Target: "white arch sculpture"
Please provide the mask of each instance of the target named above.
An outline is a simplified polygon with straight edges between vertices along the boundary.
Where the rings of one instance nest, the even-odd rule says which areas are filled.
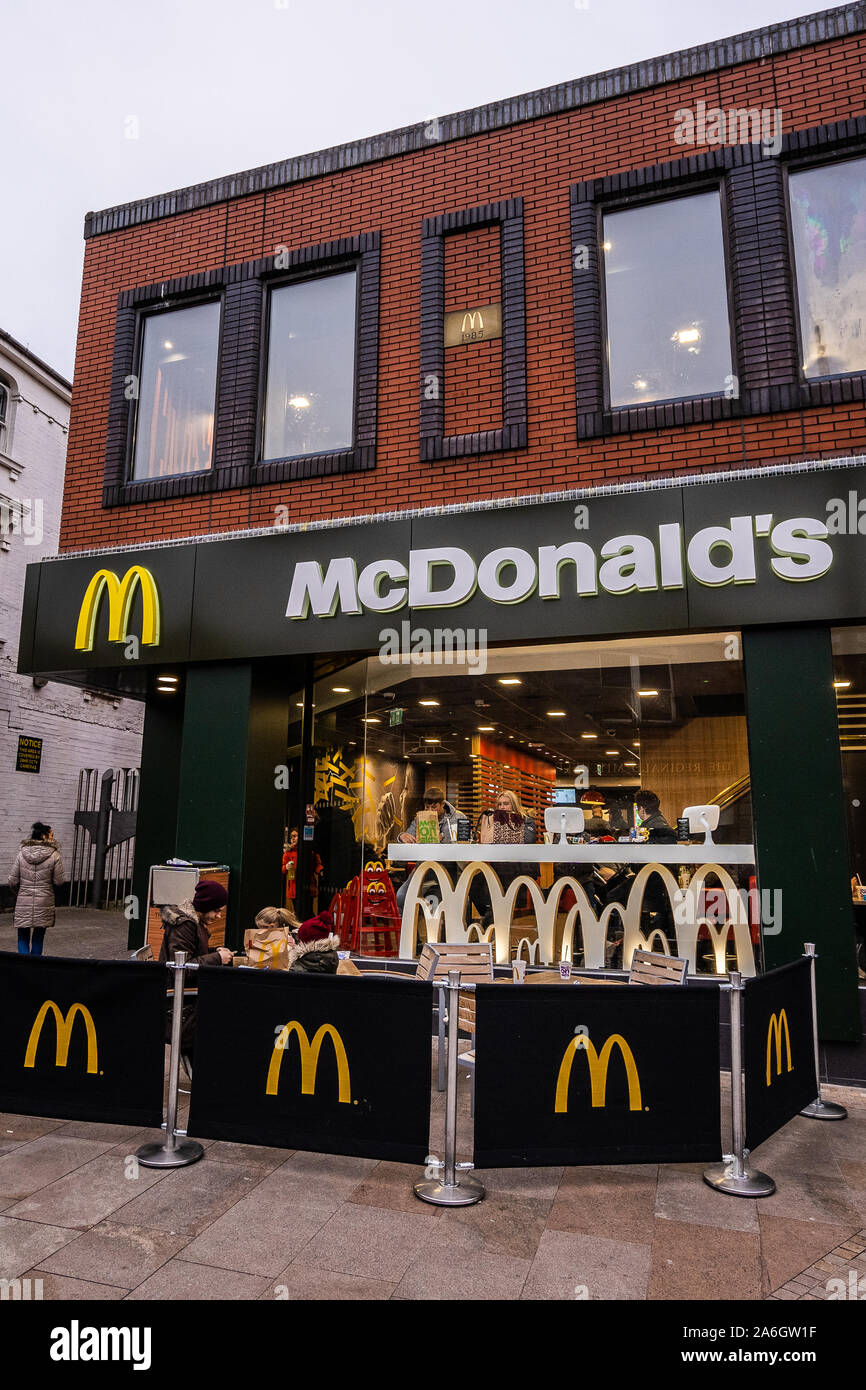
[[[528,890],[537,924],[537,959],[544,964],[554,964],[556,919],[562,894],[570,887],[576,900],[566,914],[562,947],[565,958],[573,958],[575,930],[578,926],[586,968],[603,970],[609,923],[615,914],[623,925],[623,965],[628,967],[635,949],[659,949],[669,954],[668,940],[658,928],[645,935],[639,925],[647,882],[654,873],[660,876],[672,907],[678,954],[686,958],[690,972],[697,971],[697,944],[700,927],[707,926],[712,943],[716,973],[726,974],[727,939],[732,931],[738,970],[749,977],[756,973],[748,916],[739,891],[731,876],[720,864],[708,863],[698,866],[687,889],[681,889],[668,867],[650,862],[639,869],[625,905],[608,904],[597,917],[582,884],[570,875],[555,880],[546,895],[534,879],[521,873],[504,890],[495,869],[478,860],[465,866],[453,886],[443,865],[428,861],[418,864],[410,878],[402,915],[400,954],[403,958],[415,956],[416,933],[433,944],[443,938],[451,944],[481,939],[494,941],[497,964],[510,962],[510,932],[516,899],[522,887]],[[477,873],[486,880],[494,917],[493,924],[483,932],[478,922],[464,926],[469,888]],[[698,913],[700,897],[709,875],[717,877],[727,900],[727,920],[719,926]],[[441,901],[433,912],[420,891],[428,876],[437,879]],[[531,960],[533,943],[525,938]]]

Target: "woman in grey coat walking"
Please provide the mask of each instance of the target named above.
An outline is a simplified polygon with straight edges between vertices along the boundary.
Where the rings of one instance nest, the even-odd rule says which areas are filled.
[[[42,955],[45,931],[55,923],[55,887],[62,885],[65,880],[58,844],[53,840],[51,827],[37,821],[33,826],[30,839],[23,841],[9,879],[10,887],[18,890],[14,914],[14,924],[17,930],[18,954]]]

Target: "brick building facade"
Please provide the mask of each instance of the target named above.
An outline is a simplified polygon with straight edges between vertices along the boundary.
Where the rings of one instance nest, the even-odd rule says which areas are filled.
[[[60,554],[31,575],[21,669],[60,671],[147,699],[141,821],[151,863],[172,854],[223,859],[233,867],[229,926],[237,938],[255,906],[279,893],[279,835],[332,783],[357,739],[312,734],[315,689],[349,660],[373,661],[384,612],[438,606],[411,567],[431,547],[463,547],[480,585],[459,597],[495,644],[632,637],[649,670],[675,665],[664,634],[743,631],[742,687],[715,671],[716,702],[671,680],[670,724],[687,702],[694,718],[743,720],[724,727],[731,757],[710,756],[706,766],[737,768],[747,739],[758,875],[797,902],[782,939],[766,933],[765,963],[791,959],[809,931],[823,946],[822,1006],[833,1037],[860,1036],[845,824],[856,848],[863,836],[847,812],[852,771],[843,785],[833,681],[841,660],[856,666],[866,601],[855,580],[857,535],[840,540],[830,580],[811,539],[829,534],[821,521],[834,486],[849,486],[866,453],[864,390],[861,179],[866,154],[866,6],[856,4],[89,216]],[[355,276],[350,432],[323,421],[326,448],[267,446],[274,410],[268,350],[283,289]],[[559,607],[559,560],[552,580],[539,517],[558,525],[584,502],[609,521],[599,553],[570,550],[581,599],[599,591],[579,575],[623,540],[651,547],[640,528],[660,524],[647,582],[614,576],[606,592],[634,596],[618,610]],[[219,305],[186,390],[211,380],[212,410],[189,414],[169,464],[154,443],[175,425],[163,373],[178,355],[158,315]],[[714,283],[716,322],[693,314],[656,342],[640,317],[674,263],[678,220],[694,229],[681,274],[693,299]],[[805,773],[790,752],[806,726],[822,751],[807,777],[832,848],[814,868],[781,833]],[[580,738],[615,738],[615,701],[597,715],[597,731],[528,743],[558,777],[574,759]],[[390,747],[383,732],[375,754],[441,770],[450,787],[475,786],[465,759]],[[121,553],[130,575],[124,622],[106,638],[92,617],[105,584],[118,583]],[[663,501],[679,508],[683,526],[729,522],[728,540],[691,538],[687,579]],[[658,768],[695,766],[636,722],[611,779],[628,792],[627,752],[655,737]],[[768,535],[779,561],[740,564],[734,515],[746,511],[752,546]],[[473,316],[494,306],[502,332],[448,342],[449,314],[472,337]],[[356,733],[382,723],[377,681],[367,671]],[[112,647],[147,620],[146,583],[163,618],[130,654]],[[298,757],[287,808],[274,809],[272,782],[288,751]],[[365,816],[383,816],[385,778],[355,827],[362,848],[373,841]],[[467,743],[488,729],[456,714],[442,737]],[[284,408],[302,432],[312,400],[296,389]],[[296,613],[285,591],[293,562],[308,591]],[[682,590],[684,607],[650,607],[649,590]],[[832,242],[818,216],[825,195],[843,229]],[[501,738],[526,743],[530,730],[503,717]],[[831,305],[845,256],[844,323]],[[88,641],[78,607],[95,582]],[[668,815],[691,788],[670,782]],[[802,178],[830,169],[827,195]],[[813,280],[820,323],[803,318]],[[728,573],[711,556],[719,543],[734,556]],[[72,598],[48,608],[65,575]],[[780,714],[779,683],[797,698]],[[501,566],[517,570],[510,598]],[[711,495],[723,510],[703,517]]]

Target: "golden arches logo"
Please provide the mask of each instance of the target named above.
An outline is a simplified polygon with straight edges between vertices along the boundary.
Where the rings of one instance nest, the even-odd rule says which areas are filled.
[[[76,1015],[80,1013],[84,1023],[87,1037],[87,1072],[94,1075],[98,1070],[98,1057],[96,1031],[92,1017],[88,1009],[80,1003],[73,1003],[65,1016],[54,1001],[48,1000],[41,1005],[31,1029],[25,1053],[24,1068],[35,1068],[37,1048],[42,1028],[50,1010],[54,1015],[56,1031],[56,1043],[55,1066],[66,1067],[72,1031]]]
[[[464,312],[461,329],[461,333],[484,332],[484,323],[482,314],[480,310]]]
[[[277,968],[281,951],[288,944],[284,939],[261,943],[259,948],[262,953],[262,957],[252,968],[263,969]],[[270,952],[270,958],[268,957],[267,952]]]
[[[100,569],[90,580],[81,605],[75,637],[75,650],[93,651],[96,621],[103,595],[107,590],[109,610],[108,640],[114,642],[126,641],[133,600],[138,586],[142,597],[142,645],[157,646],[160,640],[160,602],[156,583],[150,571],[137,564],[128,569],[121,580],[112,570]]]
[[[315,1033],[311,1042],[303,1026],[296,1021],[292,1021],[283,1027],[276,1039],[268,1072],[266,1087],[266,1095],[276,1095],[278,1091],[282,1059],[293,1033],[297,1034],[301,1056],[301,1095],[314,1095],[319,1056],[325,1037],[329,1037],[333,1046],[338,1070],[338,1102],[347,1104],[351,1101],[350,1078],[347,1054],[339,1032],[332,1024],[322,1024]]]
[[[784,1026],[786,1050],[787,1072],[791,1072],[793,1068],[789,1027],[786,1012],[783,1008],[778,1015],[774,1012],[771,1016],[768,1027],[766,1055],[766,1083],[768,1087],[771,1083],[771,1061],[773,1040],[775,1040],[776,1072],[777,1077],[782,1073],[782,1030]]]
[[[575,1055],[578,1050],[586,1051],[591,1084],[591,1104],[593,1108],[604,1108],[606,1104],[606,1092],[609,1061],[614,1047],[618,1047],[624,1063],[628,1083],[629,1109],[636,1112],[642,1109],[642,1097],[637,1069],[630,1046],[620,1034],[613,1034],[608,1037],[599,1055],[587,1034],[580,1034],[571,1040],[565,1050],[560,1067],[556,1086],[555,1113],[566,1113],[568,1109],[568,1095],[571,1071]]]

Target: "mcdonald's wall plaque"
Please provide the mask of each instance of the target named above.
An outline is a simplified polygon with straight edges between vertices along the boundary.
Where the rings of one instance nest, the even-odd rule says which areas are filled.
[[[475,1167],[500,1167],[658,1162],[713,1161],[721,1157],[719,1058],[719,996],[716,988],[665,987],[663,1009],[659,1004],[659,987],[635,986],[550,985],[476,986]]]
[[[20,735],[18,741],[15,771],[40,774],[43,740],[39,738]]]
[[[430,1056],[432,989],[428,982],[293,974],[280,971],[226,970],[206,966],[197,971],[198,1003],[195,1068],[188,1133],[200,1137],[423,1164],[428,1152],[430,1105]]]
[[[810,967],[808,959],[804,958],[746,982],[744,1002],[743,1046],[746,1116],[746,1146],[752,1151],[818,1097],[818,1084],[815,1070]]]
[[[158,965],[22,956],[0,953],[0,1111],[156,1127],[162,1120],[167,970]]]
[[[445,347],[467,345],[502,337],[502,317],[500,304],[490,304],[470,309],[463,309],[445,314]]]

